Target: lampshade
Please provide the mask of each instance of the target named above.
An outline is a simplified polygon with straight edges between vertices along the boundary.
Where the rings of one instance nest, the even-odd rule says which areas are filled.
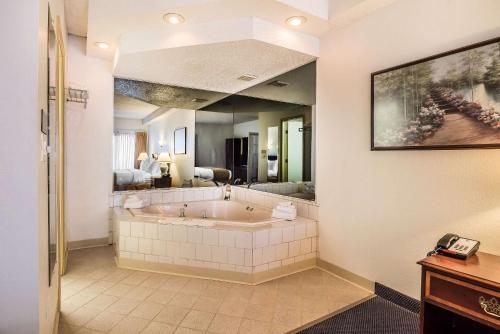
[[[141,152],[138,157],[137,160],[140,161],[146,160],[148,158],[148,154],[145,152]]]
[[[168,152],[161,152],[157,160],[160,163],[172,163],[171,157],[170,156]]]

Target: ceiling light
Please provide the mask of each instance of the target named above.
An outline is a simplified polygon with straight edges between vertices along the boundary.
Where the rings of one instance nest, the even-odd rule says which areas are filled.
[[[190,101],[192,102],[197,103],[207,102],[209,100],[202,98],[194,98]]]
[[[107,49],[109,48],[109,44],[108,44],[104,42],[96,42],[95,45],[100,48],[103,49]]]
[[[289,83],[278,80],[276,80],[274,81],[269,83],[266,85],[271,85],[277,87],[284,87],[289,85]]]
[[[244,74],[242,75],[236,79],[246,81],[251,81],[257,78],[257,76],[249,74]]]
[[[307,18],[303,16],[292,16],[286,20],[286,24],[292,26],[299,26],[307,22]]]
[[[168,13],[164,15],[163,18],[167,23],[174,24],[174,25],[176,24],[183,23],[184,21],[184,17],[179,14],[175,13]]]

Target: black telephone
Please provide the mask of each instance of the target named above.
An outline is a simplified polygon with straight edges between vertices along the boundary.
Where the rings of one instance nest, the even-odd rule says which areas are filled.
[[[480,242],[475,240],[459,237],[458,235],[450,233],[446,233],[437,243],[435,249],[427,254],[429,256],[439,254],[451,257],[465,260],[474,254],[479,249]]]

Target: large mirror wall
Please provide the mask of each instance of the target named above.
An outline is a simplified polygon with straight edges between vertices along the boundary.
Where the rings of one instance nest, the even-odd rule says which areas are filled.
[[[172,187],[199,187],[230,184],[268,192],[273,192],[308,200],[315,200],[314,181],[315,154],[314,149],[314,136],[316,69],[316,62],[312,62],[234,94],[194,89],[119,78],[115,78],[114,135],[114,169],[113,182],[115,191]]]

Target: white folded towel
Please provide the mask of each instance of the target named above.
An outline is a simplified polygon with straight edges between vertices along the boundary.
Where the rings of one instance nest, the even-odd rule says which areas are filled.
[[[293,205],[294,204],[290,201],[285,201],[287,202],[280,202],[279,201],[278,206],[287,207],[292,207]]]
[[[280,219],[291,220],[289,221],[296,219],[296,213],[291,213],[276,209],[273,209],[272,213],[272,217],[275,218]]]
[[[296,207],[292,206],[283,206],[278,204],[275,208],[276,209],[287,213],[291,213],[296,214],[297,210]]]
[[[138,197],[133,195],[134,196],[131,196],[127,197],[123,205],[124,208],[126,209],[130,208],[135,209],[139,209],[144,207],[145,206],[143,200],[139,199]]]

